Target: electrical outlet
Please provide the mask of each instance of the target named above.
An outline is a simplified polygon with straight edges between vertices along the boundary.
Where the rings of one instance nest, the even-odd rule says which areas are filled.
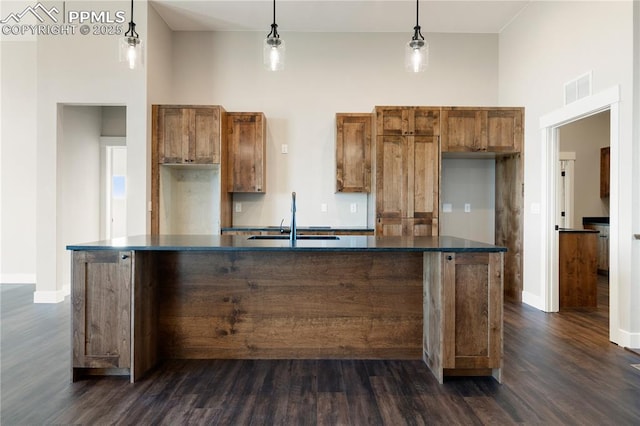
[[[466,213],[470,213],[471,211],[471,204],[469,203],[465,203],[464,206],[464,212]]]
[[[452,204],[450,203],[443,203],[442,209],[443,213],[451,213],[452,211]]]
[[[327,205],[326,203],[322,203],[320,207],[320,211],[324,213],[326,213],[328,209]]]
[[[352,213],[356,213],[357,211],[357,204],[355,203],[351,203],[350,206],[350,212]]]
[[[235,205],[235,212],[240,213],[238,212],[242,212],[242,204],[240,202],[236,202]]]
[[[286,144],[282,144],[281,147],[281,153],[283,154],[287,154],[288,152],[288,145]]]

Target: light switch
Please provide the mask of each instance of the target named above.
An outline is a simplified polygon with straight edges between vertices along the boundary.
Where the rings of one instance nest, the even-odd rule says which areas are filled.
[[[350,206],[350,212],[352,213],[356,213],[357,211],[357,204],[355,203],[351,203]]]
[[[288,145],[286,144],[282,144],[281,147],[281,153],[283,154],[287,154],[288,152]]]
[[[320,207],[322,213],[327,212],[327,205],[326,203],[322,203]]]
[[[464,206],[464,212],[466,213],[470,213],[471,211],[471,204],[469,203],[465,203]]]

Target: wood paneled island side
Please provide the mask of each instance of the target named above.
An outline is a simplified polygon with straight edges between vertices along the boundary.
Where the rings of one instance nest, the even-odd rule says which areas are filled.
[[[300,239],[293,247],[288,240],[250,239],[246,236],[203,236],[156,235],[67,246],[73,251],[72,316],[72,377],[74,381],[85,375],[127,374],[133,383],[163,359],[236,358],[240,359],[291,358],[322,359],[423,359],[441,383],[446,375],[492,375],[500,382],[502,362],[502,274],[504,248],[451,237],[388,237],[342,236],[331,239]]]

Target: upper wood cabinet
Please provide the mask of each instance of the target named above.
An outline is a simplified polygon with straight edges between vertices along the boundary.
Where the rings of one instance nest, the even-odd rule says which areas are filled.
[[[266,192],[266,119],[263,113],[228,113],[227,129],[228,147],[228,192],[249,192],[262,193]]]
[[[371,148],[372,114],[364,113],[338,113],[336,117],[336,192],[359,192],[368,193],[371,189]]]
[[[419,135],[434,136],[439,134],[439,126],[440,108],[418,107],[398,107],[394,106],[388,107],[384,106],[380,106],[375,108],[376,118],[376,135]]]
[[[73,355],[72,365],[74,381],[81,375],[81,369],[91,368],[108,369],[112,368],[125,369],[131,368],[131,313],[132,251],[74,251],[72,255],[72,283],[73,329],[72,343]]]
[[[521,152],[523,145],[523,118],[524,112],[523,108],[496,108],[462,107],[443,107],[441,118],[441,152],[479,152],[512,153]]]
[[[206,227],[208,233],[217,228],[231,226],[232,218],[232,196],[227,191],[227,148],[226,127],[227,114],[222,106],[164,105],[152,105],[151,224],[151,234],[155,235],[166,232],[173,232],[172,225],[167,228],[167,224],[180,224],[178,231],[182,231],[184,223],[187,229],[193,229],[193,223],[204,224],[201,216],[182,215],[182,212],[205,212],[200,206],[207,205],[212,209]],[[171,201],[174,194],[188,194],[192,194],[187,198],[193,205],[183,203],[175,198]],[[209,176],[207,185],[215,186],[215,190],[207,192],[200,183],[205,175]],[[192,192],[193,188],[205,194],[209,201],[204,202],[203,197],[194,197]],[[187,185],[181,191],[170,190],[183,184]],[[191,177],[188,179],[177,178],[178,174]],[[197,182],[191,178],[198,176]],[[217,218],[219,213],[219,225]]]
[[[157,127],[154,131],[158,142],[159,162],[163,164],[220,164],[220,141],[224,110],[218,106],[168,106],[162,105],[157,107]]]

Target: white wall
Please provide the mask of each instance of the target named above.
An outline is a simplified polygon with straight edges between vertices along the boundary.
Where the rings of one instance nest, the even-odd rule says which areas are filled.
[[[540,117],[562,108],[564,83],[588,71],[593,71],[593,93],[598,93],[619,84],[621,94],[619,134],[620,138],[619,155],[620,163],[612,166],[612,173],[616,173],[620,182],[619,199],[618,235],[612,237],[620,242],[613,249],[619,253],[619,275],[616,279],[619,303],[618,321],[621,329],[612,331],[630,342],[633,333],[631,315],[635,318],[634,339],[640,339],[637,328],[640,311],[640,300],[630,296],[638,293],[640,278],[638,269],[631,266],[640,264],[640,253],[637,248],[632,252],[632,228],[638,229],[640,218],[637,201],[639,181],[632,171],[638,169],[638,135],[632,135],[633,122],[638,116],[638,111],[633,112],[633,32],[634,26],[633,2],[629,1],[608,2],[533,2],[500,34],[499,89],[500,104],[524,105],[526,109],[525,132],[524,288],[523,301],[542,309],[546,303],[541,298],[547,284],[543,267],[546,248],[543,243],[544,225],[543,214],[535,213],[537,205],[542,213],[546,212],[545,188],[542,168],[544,148],[541,144]],[[639,25],[636,13],[635,26]]]
[[[234,213],[233,225],[276,225],[290,217],[290,191],[298,192],[298,225],[367,226],[367,196],[362,194],[335,194],[335,112],[371,112],[375,105],[495,105],[497,101],[497,35],[427,34],[431,48],[430,67],[424,74],[410,74],[403,69],[405,34],[360,34],[286,33],[287,61],[285,70],[277,73],[266,71],[262,64],[262,33],[232,32],[217,33],[203,32],[176,32],[173,37],[172,102],[186,104],[219,104],[229,111],[263,111],[267,118],[267,193],[263,195],[234,194],[234,201],[242,203],[242,213]],[[281,154],[281,144],[288,144],[289,154]],[[357,213],[351,214],[349,208],[351,203],[357,203]],[[328,213],[320,213],[321,203],[328,204]]]
[[[0,99],[1,107],[0,126],[1,149],[0,202],[2,213],[0,225],[0,283],[36,283],[36,262],[35,258],[36,238],[35,220],[36,214],[36,133],[37,110],[34,106],[37,102],[37,68],[36,64],[37,46],[34,40],[11,41],[3,39],[0,48],[0,64],[2,77],[0,81]]]
[[[102,125],[102,108],[98,106],[61,106],[59,110],[62,127],[62,138],[58,141],[57,158],[58,181],[57,190],[57,210],[55,216],[57,220],[57,234],[59,242],[57,256],[61,263],[57,270],[57,280],[65,286],[70,283],[70,267],[63,267],[70,264],[70,253],[64,248],[69,244],[99,240],[100,232],[100,137]]]
[[[440,234],[460,237],[491,244],[495,244],[495,159],[466,159],[444,158],[441,165],[440,222]],[[449,213],[443,212],[442,205],[446,203],[451,204],[453,210]],[[470,212],[465,212],[463,207],[466,203],[470,204]]]
[[[577,155],[574,165],[574,205],[572,221],[574,228],[582,228],[582,217],[604,217],[609,216],[609,198],[600,199],[600,148],[609,146],[610,132],[610,113],[606,111],[565,125],[559,128],[560,152],[573,152]]]
[[[69,285],[55,278],[62,276],[56,271],[70,268],[63,258],[55,255],[65,243],[64,236],[57,234],[56,217],[51,213],[57,211],[56,189],[60,176],[57,169],[57,146],[62,137],[62,123],[58,121],[58,108],[59,104],[106,105],[119,105],[127,107],[128,193],[127,208],[128,235],[143,234],[147,232],[147,181],[148,177],[147,142],[146,69],[129,70],[125,64],[118,62],[118,36],[80,35],[72,36],[43,36],[38,38],[37,67],[37,153],[36,158],[37,176],[36,253],[37,265],[36,302],[53,302],[61,300],[65,294],[64,286]],[[116,11],[122,9],[128,11],[130,3],[126,1],[101,2],[97,1],[67,2],[67,9]],[[146,8],[137,8],[134,15],[141,38],[146,41]]]

